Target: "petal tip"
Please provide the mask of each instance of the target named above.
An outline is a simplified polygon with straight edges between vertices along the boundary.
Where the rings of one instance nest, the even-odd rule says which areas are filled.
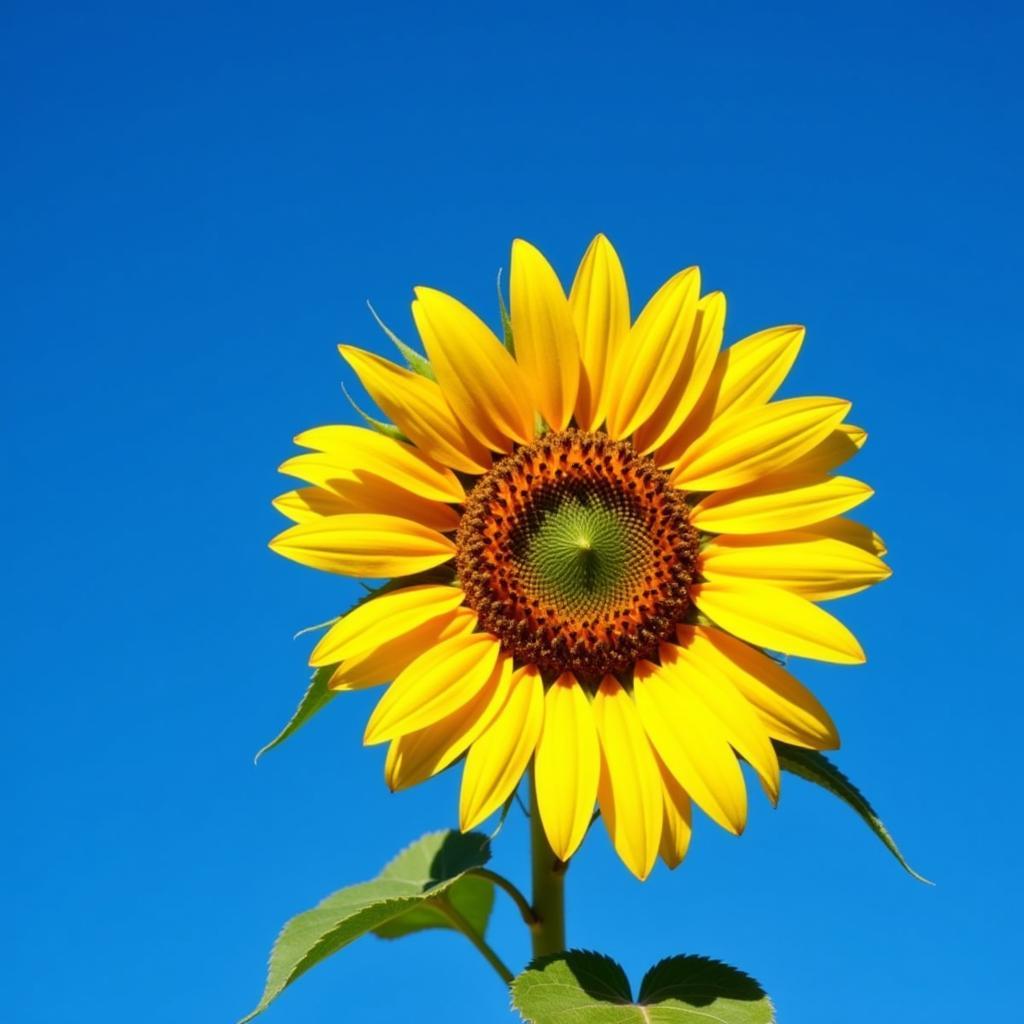
[[[650,875],[653,865],[647,866],[638,866],[624,861],[627,868],[640,882],[645,882]]]
[[[365,729],[362,742],[364,746],[373,746],[392,738],[386,735],[381,734],[386,731],[382,729],[378,721],[372,716]]]

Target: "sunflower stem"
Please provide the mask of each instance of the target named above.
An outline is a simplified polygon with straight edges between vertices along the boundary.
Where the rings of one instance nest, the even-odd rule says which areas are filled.
[[[565,872],[568,865],[560,860],[551,849],[544,831],[538,807],[534,773],[531,768],[530,785],[530,813],[532,880],[532,905],[536,921],[531,927],[533,954],[535,958],[565,951],[565,919],[564,886]]]

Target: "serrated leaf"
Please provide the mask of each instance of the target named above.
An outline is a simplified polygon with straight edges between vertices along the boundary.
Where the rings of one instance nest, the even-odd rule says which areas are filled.
[[[661,961],[648,971],[641,984],[638,1001],[649,1008],[648,1021],[679,1022],[700,1021],[705,1024],[709,1018],[719,1020],[726,1024],[773,1024],[775,1016],[771,1001],[758,983],[746,973],[719,961],[704,957],[690,955],[672,957]]]
[[[453,840],[449,851],[442,851],[442,860],[435,864],[429,860],[432,848],[425,846],[423,840],[407,848],[389,862],[378,877],[382,879],[420,877],[425,873],[458,874],[458,858],[468,853],[473,854],[480,844],[476,842],[464,848],[461,842],[461,833],[451,832],[460,839]],[[484,934],[494,900],[494,885],[485,879],[465,874],[450,886],[445,895],[445,900],[464,916],[480,936]],[[413,932],[434,928],[454,929],[452,921],[428,903],[423,903],[399,917],[376,929],[375,934],[382,938],[397,938]],[[471,858],[465,870],[482,866]],[[488,852],[490,839],[479,835],[486,840]]]
[[[293,715],[276,737],[259,750],[255,755],[254,762],[258,762],[265,753],[279,745],[296,732],[338,695],[337,691],[328,690],[328,684],[336,666],[330,666],[317,669],[312,676],[310,683]]]
[[[482,867],[490,858],[490,844],[487,836],[477,832],[462,833],[454,830],[442,830],[425,835],[405,848],[386,865],[379,875],[380,879],[420,882],[435,881],[451,881],[472,868]]]
[[[455,882],[447,891],[444,898],[473,928],[480,936],[484,934],[493,907],[495,896],[493,883],[484,878],[468,875]],[[396,939],[412,933],[432,929],[442,929],[457,930],[450,919],[432,905],[426,903],[375,929],[374,934],[383,939]]]
[[[643,979],[637,999],[633,1001],[629,982],[621,966],[603,954],[575,950],[534,961],[512,983],[513,1004],[529,1024],[721,1024],[772,1024],[775,1019],[771,1002],[758,984],[743,972],[714,960],[696,956],[676,956],[659,962]]]
[[[378,325],[396,347],[405,359],[410,369],[419,374],[431,380],[437,379],[430,363],[426,358],[401,340],[382,320],[372,305],[368,301],[367,305],[373,317]]]
[[[886,827],[868,800],[852,782],[823,753],[774,741],[780,765],[786,771],[823,788],[844,802],[857,813],[909,874],[916,879],[927,884],[932,884],[929,880],[914,870],[909,864]]]
[[[339,890],[311,909],[294,917],[286,924],[275,943],[271,954],[265,990],[257,1006],[239,1024],[244,1024],[260,1013],[293,981],[311,968],[365,934],[387,928],[404,915],[417,912],[430,905],[429,901],[449,898],[452,890],[471,868],[484,866],[490,855],[488,838],[482,834],[441,831],[424,836],[401,853],[374,880]]]

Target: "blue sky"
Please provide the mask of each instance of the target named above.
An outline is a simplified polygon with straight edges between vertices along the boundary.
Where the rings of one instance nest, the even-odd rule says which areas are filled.
[[[6,783],[4,1017],[17,1023],[233,1021],[257,1000],[267,951],[282,921],[342,885],[372,876],[399,846],[455,819],[457,774],[395,797],[382,784],[382,751],[359,746],[371,694],[338,700],[304,732],[253,768],[252,754],[286,720],[305,685],[308,642],[292,632],[338,613],[354,586],[273,557],[264,545],[280,524],[268,501],[283,486],[275,471],[299,428],[347,418],[337,341],[385,349],[364,300],[408,337],[411,286],[434,284],[493,314],[495,276],[517,234],[543,247],[566,278],[596,230],[617,243],[638,302],[669,274],[694,262],[729,298],[728,339],[780,322],[805,322],[810,333],[787,392],[848,396],[872,438],[855,467],[879,492],[862,513],[889,541],[894,579],[841,607],[870,654],[866,667],[801,666],[844,733],[839,763],[863,786],[934,889],[911,881],[848,810],[794,779],[773,813],[756,794],[748,833],[737,841],[701,818],[689,860],[641,886],[618,863],[598,829],[569,873],[569,942],[617,956],[635,981],[661,956],[692,951],[725,958],[759,977],[788,1024],[933,1021],[1003,1016],[1021,912],[1017,869],[1023,830],[1014,756],[1024,704],[1019,682],[1020,464],[1021,12],[1009,4],[917,4],[411,5],[9,3],[0,17],[2,388],[6,605],[1,759]],[[499,983],[456,935],[357,944],[302,980],[267,1013],[268,1024],[346,1019],[511,1021]],[[514,816],[498,840],[496,865],[525,882],[526,830]],[[529,953],[512,911],[499,906],[493,941],[517,968]]]

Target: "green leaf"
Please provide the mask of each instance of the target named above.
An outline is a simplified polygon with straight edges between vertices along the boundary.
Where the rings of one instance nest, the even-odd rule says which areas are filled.
[[[265,753],[279,745],[296,732],[339,694],[326,687],[337,665],[332,665],[318,669],[314,674],[309,685],[292,717],[278,735],[258,751],[254,759],[257,764]],[[353,610],[376,597],[396,589],[419,583],[451,583],[452,571],[439,568],[388,581],[378,587],[366,587],[366,592],[348,610]],[[342,616],[338,616],[331,620],[299,631],[296,638],[336,623]]]
[[[507,798],[502,806],[497,823],[491,832],[489,837],[492,841],[497,838],[503,827],[513,804],[517,798],[517,791],[513,790],[512,794]]]
[[[381,319],[372,305],[368,302],[368,307],[377,324],[397,348],[407,362],[411,370],[431,380],[435,380],[435,374],[429,361],[423,356],[401,340]]]
[[[408,443],[409,439],[397,426],[375,418],[366,413],[354,400],[343,384],[342,390],[345,397],[354,410],[369,428],[390,438]]]
[[[490,857],[489,840],[483,834],[443,831],[425,835],[396,857],[376,879],[337,891],[315,907],[291,919],[280,933],[271,953],[265,990],[257,1006],[239,1024],[244,1024],[260,1013],[293,981],[314,966],[360,937],[372,931],[387,931],[403,916],[420,912],[433,901],[450,899],[452,892],[470,869],[482,866]],[[476,907],[477,925],[486,926],[486,917]],[[406,929],[412,931],[440,925],[430,923]],[[394,936],[407,933],[395,930]]]
[[[486,879],[471,875],[467,875],[455,882],[447,891],[444,898],[473,928],[478,935],[484,935],[495,899],[494,884]],[[432,929],[458,930],[449,918],[428,902],[373,930],[374,934],[383,939],[396,939],[412,933]]]
[[[886,827],[870,803],[854,784],[822,753],[774,741],[780,765],[785,770],[821,787],[850,806],[871,829],[908,873],[916,879],[927,884],[933,884],[910,866]]]
[[[697,956],[676,956],[659,962],[643,979],[637,999],[633,1000],[629,982],[621,966],[604,955],[582,951],[570,951],[534,961],[512,984],[513,1004],[525,1020],[534,1024],[732,1024],[772,1024],[775,1019],[771,1002],[758,984],[747,975],[720,962]]]
[[[450,886],[444,898],[452,906],[472,925],[479,935],[484,935],[494,900],[494,887],[490,881],[471,875],[464,875]],[[455,929],[451,920],[429,903],[423,903],[375,930],[375,934],[382,938],[393,939],[413,932],[436,928]],[[417,877],[436,869],[425,859],[431,856],[431,848],[421,840],[400,853],[386,866],[378,877],[382,879]],[[463,851],[460,832],[447,833],[460,838],[451,841],[454,852],[458,854],[465,852],[472,854],[480,847],[476,841]],[[466,870],[482,866],[482,862],[469,864]],[[480,836],[489,849],[490,839]]]
[[[340,620],[340,616],[336,616],[323,622],[304,627],[296,632],[291,639],[295,640],[306,635],[328,629],[334,625]]]
[[[328,684],[336,666],[330,666],[316,669],[310,683],[293,715],[278,735],[258,751],[253,761],[257,763],[264,754],[282,743],[297,731],[337,696],[338,692],[328,689]]]

